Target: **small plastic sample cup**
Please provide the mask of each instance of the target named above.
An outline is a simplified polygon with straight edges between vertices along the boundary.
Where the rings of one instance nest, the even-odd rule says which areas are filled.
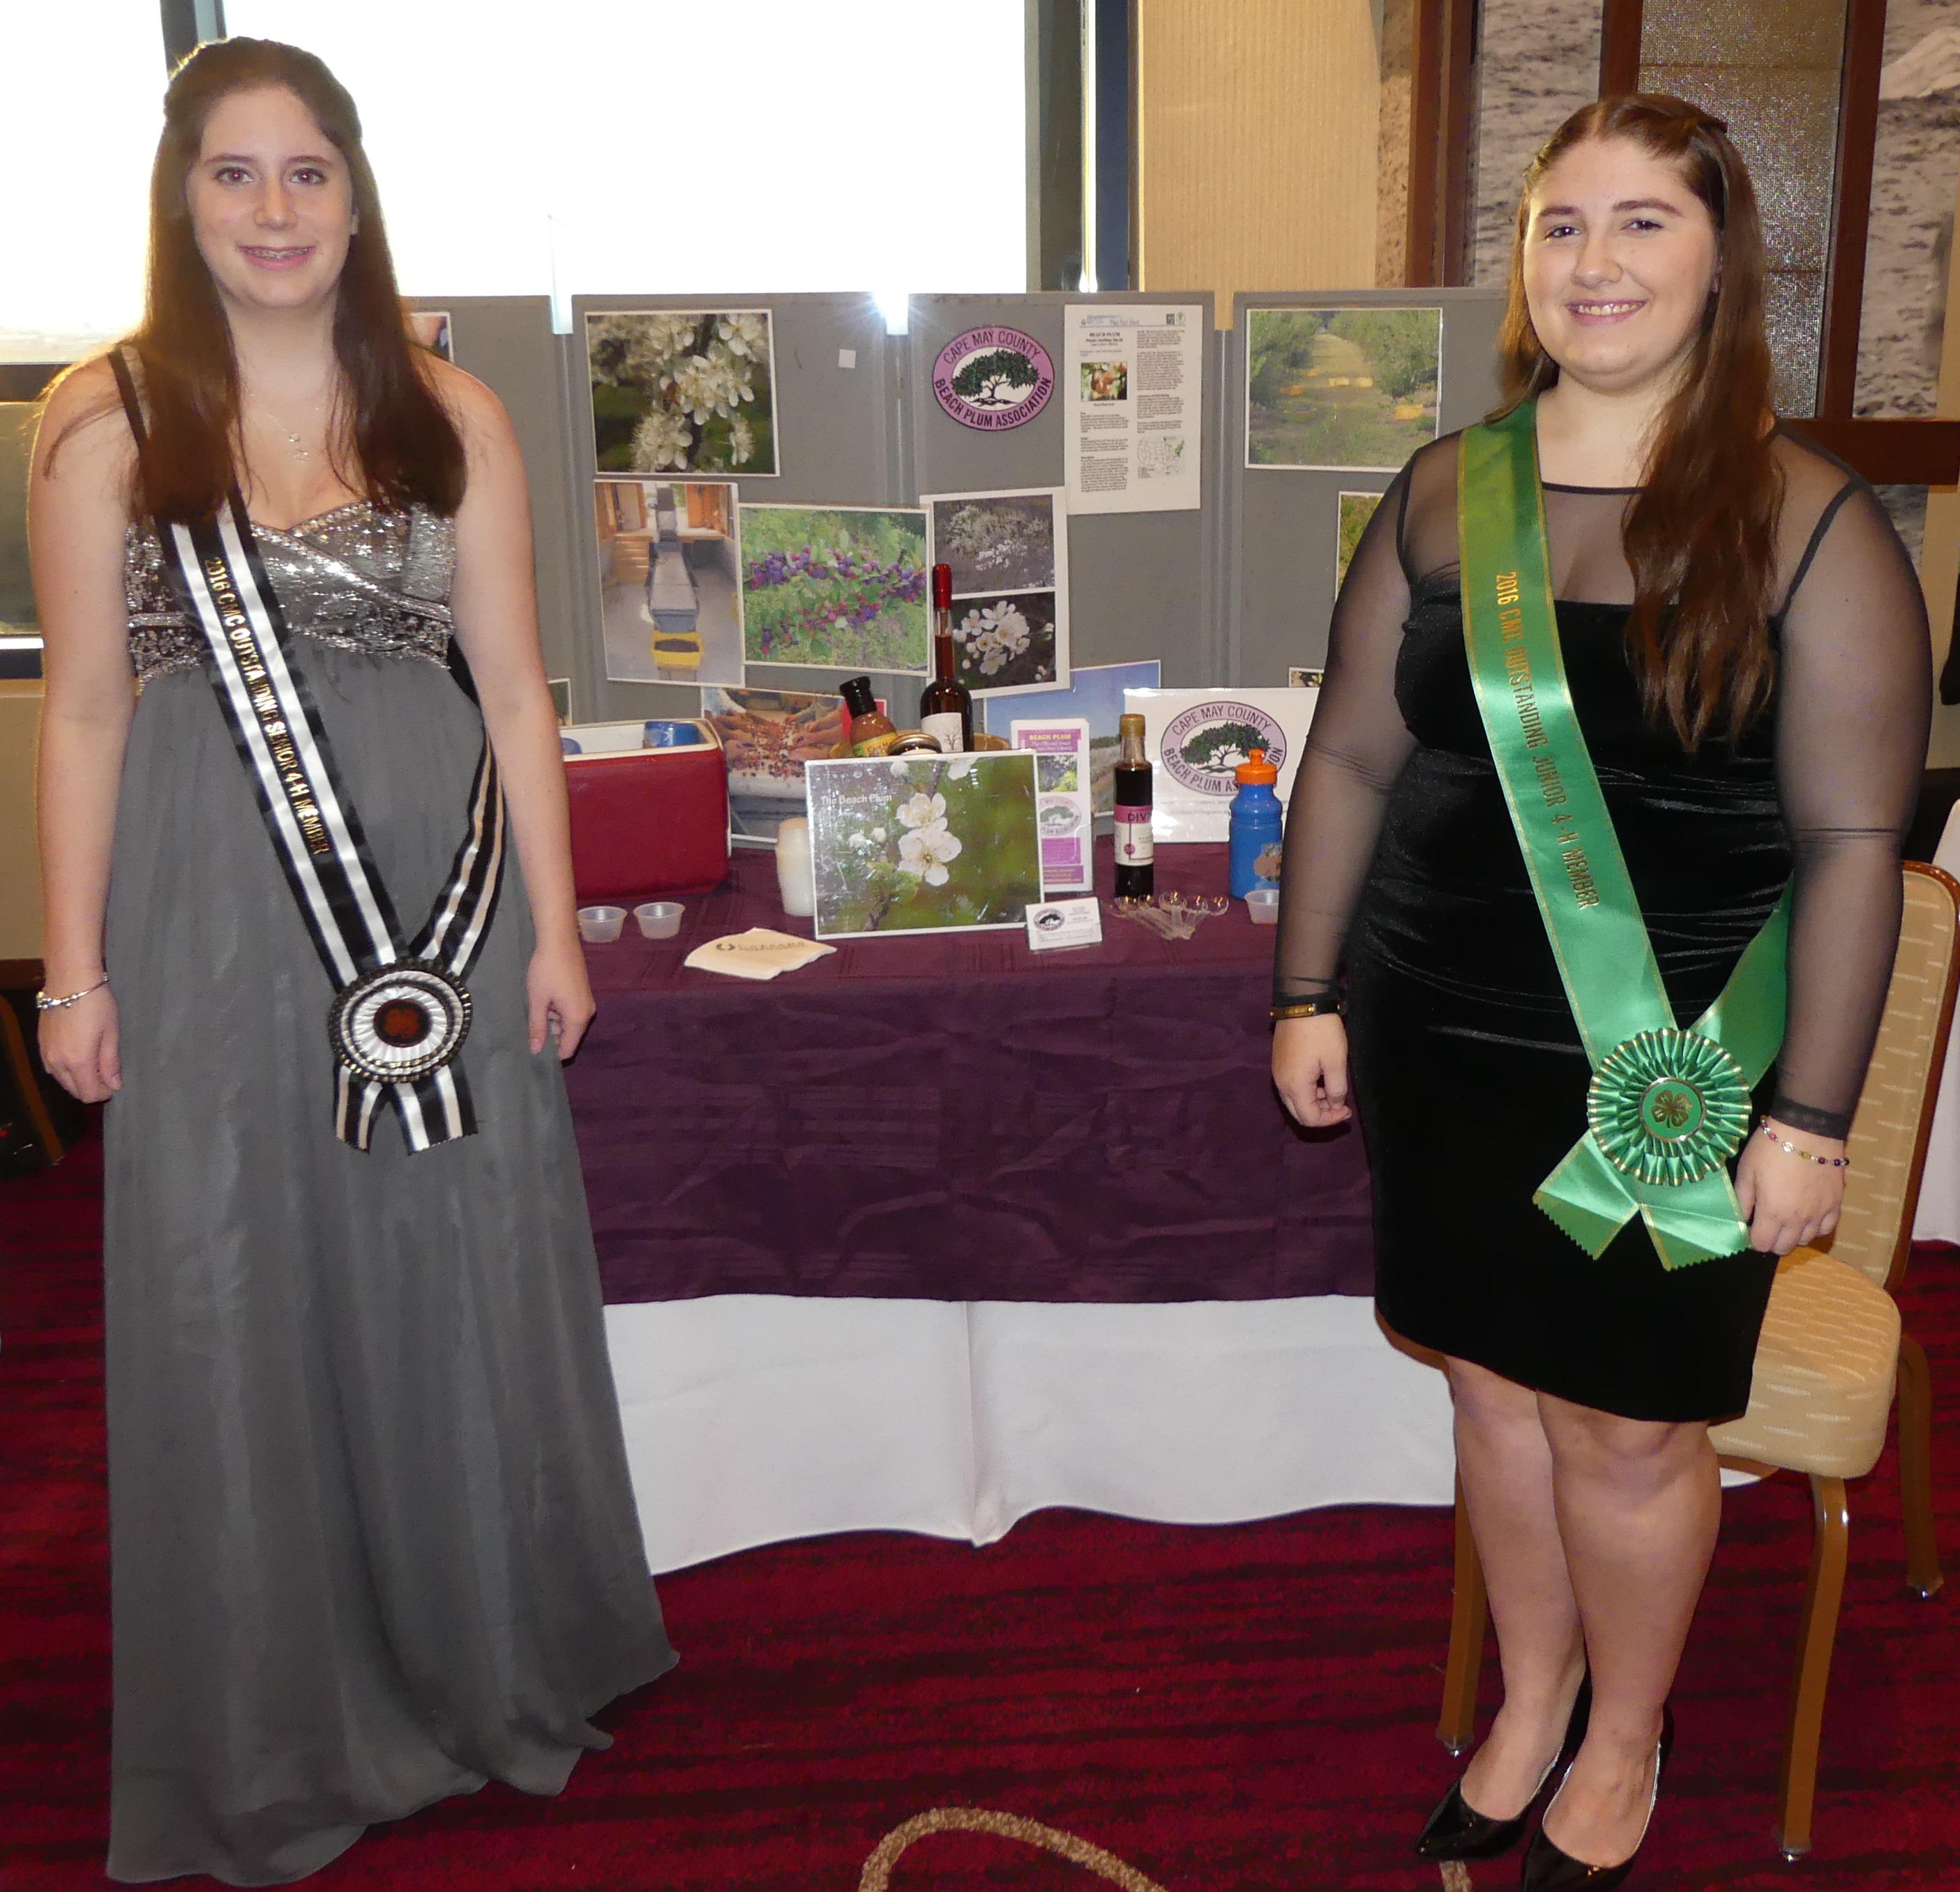
[[[651,940],[672,938],[677,933],[684,908],[680,902],[659,901],[637,905],[632,912],[642,936]]]
[[[589,943],[604,943],[616,941],[619,936],[625,917],[625,909],[617,906],[603,905],[578,908],[577,919],[581,939]]]
[[[644,723],[642,747],[646,749],[684,746],[698,744],[703,739],[698,729],[692,721],[667,719],[651,719]]]
[[[1255,925],[1275,925],[1279,916],[1280,891],[1274,887],[1255,887],[1245,895],[1247,911]]]

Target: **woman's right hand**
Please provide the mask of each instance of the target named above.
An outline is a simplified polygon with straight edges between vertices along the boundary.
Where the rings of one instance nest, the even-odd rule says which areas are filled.
[[[71,1005],[43,1012],[40,1017],[39,1038],[43,1063],[51,1076],[75,1097],[86,1104],[104,1102],[121,1087],[118,1009],[110,987],[105,984]]]
[[[1348,1048],[1344,1022],[1338,1014],[1330,1013],[1280,1021],[1274,1028],[1272,1062],[1272,1078],[1287,1109],[1299,1124],[1309,1128],[1330,1127],[1349,1120]]]

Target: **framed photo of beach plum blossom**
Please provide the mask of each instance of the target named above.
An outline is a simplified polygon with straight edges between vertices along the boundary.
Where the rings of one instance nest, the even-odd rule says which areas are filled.
[[[745,645],[747,662],[835,671],[925,675],[931,669],[924,513],[918,510],[743,504],[740,508],[743,564]]]
[[[947,564],[952,570],[953,634],[959,678],[978,698],[1052,689],[1069,681],[1067,522],[1064,488],[1052,488],[924,496],[931,525],[930,562]]]
[[[778,474],[772,318],[767,310],[587,312],[585,339],[592,403],[597,471],[623,474],[712,473],[772,477]]]
[[[815,900],[814,931],[818,940],[912,933],[1023,928],[1026,907],[1042,899],[1035,755],[1028,752],[971,754],[814,760],[805,763]]]

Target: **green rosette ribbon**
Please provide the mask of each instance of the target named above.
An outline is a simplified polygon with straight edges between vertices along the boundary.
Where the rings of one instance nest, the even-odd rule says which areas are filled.
[[[1589,1254],[1598,1256],[1636,1213],[1641,1216],[1663,1265],[1671,1269],[1743,1249],[1748,1240],[1726,1165],[1748,1130],[1751,1090],[1779,1051],[1785,1023],[1789,892],[1746,949],[1718,1000],[1686,1031],[1677,1026],[1606,804],[1573,707],[1557,630],[1536,450],[1535,402],[1526,402],[1500,421],[1466,430],[1459,449],[1459,529],[1466,652],[1478,703],[1538,905],[1593,1073],[1586,1100],[1586,1132],[1535,1193],[1534,1202]]]

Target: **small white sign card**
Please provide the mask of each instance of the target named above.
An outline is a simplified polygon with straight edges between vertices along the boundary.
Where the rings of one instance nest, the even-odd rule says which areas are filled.
[[[1032,905],[1026,911],[1029,949],[1036,952],[1063,950],[1100,944],[1102,937],[1099,901],[1093,895]]]
[[[805,763],[815,907],[813,933],[820,939],[1023,927],[1026,908],[1043,898],[1036,808],[1036,756],[1025,751],[950,755],[922,755],[811,760]]]
[[[1014,719],[1010,724],[1011,748],[1036,755],[1037,816],[1039,825],[1041,870],[1044,895],[1064,891],[1093,891],[1093,819],[1089,723],[1087,718]]]
[[[1153,767],[1153,834],[1157,844],[1224,841],[1229,837],[1229,809],[1237,787],[1235,769],[1257,746],[1279,770],[1277,791],[1283,804],[1287,802],[1319,693],[1314,687],[1242,688],[1126,690],[1126,709],[1144,717],[1146,754]]]

